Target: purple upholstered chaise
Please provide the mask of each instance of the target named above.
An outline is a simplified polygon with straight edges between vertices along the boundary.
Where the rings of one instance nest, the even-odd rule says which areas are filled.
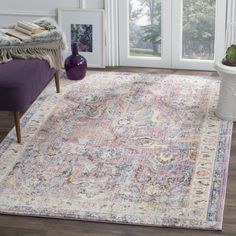
[[[59,81],[59,75],[57,70],[51,69],[46,61],[37,59],[14,59],[9,62],[4,64],[0,64],[0,110],[5,111],[13,111],[14,113],[16,131],[17,139],[18,143],[21,143],[20,120],[20,112],[25,110],[40,93],[50,80],[55,76],[56,88],[57,92],[60,92]]]

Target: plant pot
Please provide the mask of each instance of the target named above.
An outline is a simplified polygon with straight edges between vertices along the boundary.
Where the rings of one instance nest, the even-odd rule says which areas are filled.
[[[71,80],[80,80],[84,78],[86,74],[87,66],[87,62],[85,58],[81,55],[78,52],[78,47],[76,43],[72,44],[72,55],[66,58],[64,65],[66,71],[67,77]]]
[[[236,67],[227,66],[225,65],[221,62],[216,62],[215,64],[215,68],[219,74],[222,78],[219,95],[218,106],[217,104],[216,115],[221,119],[231,121],[236,121]]]
[[[224,58],[222,61],[222,64],[228,66],[236,67],[236,64],[235,63],[231,63]]]

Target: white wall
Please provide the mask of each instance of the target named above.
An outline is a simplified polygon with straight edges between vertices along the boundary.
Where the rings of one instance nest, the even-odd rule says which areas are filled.
[[[0,0],[0,27],[5,25],[14,24],[18,20],[22,19],[27,20],[32,20],[43,16],[56,18],[56,9],[60,7],[74,7],[76,8],[81,7],[82,3],[85,3],[85,8],[89,8],[104,9],[104,0],[42,0],[38,1],[32,0]]]
[[[85,0],[86,9],[87,8],[93,8],[104,9],[104,1],[102,0]],[[112,1],[114,0],[110,0]]]

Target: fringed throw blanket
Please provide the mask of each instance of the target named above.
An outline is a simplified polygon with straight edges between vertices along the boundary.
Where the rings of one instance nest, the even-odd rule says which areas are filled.
[[[62,50],[66,49],[66,44],[65,37],[63,33],[59,28],[57,24],[52,20],[47,18],[43,18],[38,20],[34,21],[34,23],[42,27],[42,28],[49,29],[42,32],[43,33],[36,34],[23,41],[11,36],[6,35],[5,33],[7,29],[3,30],[0,30],[0,63],[6,63],[14,58],[31,59],[36,58],[46,60],[49,64],[51,68],[60,69],[62,65]]]

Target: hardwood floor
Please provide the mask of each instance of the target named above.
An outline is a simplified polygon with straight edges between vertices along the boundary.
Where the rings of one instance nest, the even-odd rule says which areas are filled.
[[[229,173],[224,217],[223,232],[179,229],[163,228],[137,226],[113,224],[98,223],[66,220],[53,219],[30,217],[0,215],[0,236],[108,236],[112,235],[119,236],[149,236],[153,235],[160,236],[205,236],[236,236],[236,127],[234,127],[232,141],[231,152],[231,156],[229,168]],[[216,76],[216,73],[212,72],[198,72],[178,70],[143,69],[120,67],[122,68],[108,68],[109,71],[120,71],[160,73],[192,75],[199,75]],[[13,115],[7,112],[0,112],[0,140],[2,140],[13,126],[14,122]]]

